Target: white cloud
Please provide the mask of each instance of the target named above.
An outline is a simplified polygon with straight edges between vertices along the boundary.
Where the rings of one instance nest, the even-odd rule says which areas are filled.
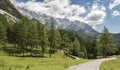
[[[83,6],[73,4],[72,5],[70,0],[45,0],[42,2],[36,2],[33,0],[29,0],[29,1],[25,3],[23,2],[19,2],[21,3],[14,1],[16,0],[11,0],[13,4],[17,7],[19,7],[30,10],[30,11],[34,11],[34,12],[42,14],[46,14],[47,16],[51,16],[55,18],[59,18],[63,19],[66,18],[72,21],[77,21],[75,20],[82,22],[84,22],[90,25],[94,28],[97,28],[95,27],[98,23],[99,24],[103,23],[106,16],[106,7],[102,5],[98,5],[98,3],[94,3],[92,6],[92,7],[89,8],[89,12],[88,14],[86,13],[88,10],[85,10],[87,9]],[[85,12],[87,15],[84,17],[82,16]]]
[[[101,10],[106,11],[105,5],[104,7],[102,4],[101,9]]]
[[[97,3],[93,4],[92,9],[93,10],[97,10],[106,11],[106,7],[102,5],[98,5]]]
[[[100,24],[104,22],[104,18],[106,17],[106,13],[102,11],[98,10],[94,10],[92,11],[87,15],[85,19],[86,23],[88,23],[92,26],[94,27],[95,26],[98,24]]]
[[[112,15],[115,16],[120,16],[120,12],[116,10],[114,11],[113,11]]]
[[[109,8],[112,9],[117,6],[120,5],[120,0],[114,0],[112,1],[114,2],[110,3]]]
[[[61,19],[67,18],[72,21],[79,20],[80,21],[81,20],[80,17],[81,19],[80,15],[84,13],[86,13],[86,8],[85,10],[84,6],[76,5],[71,5],[71,1],[69,0],[45,0],[42,2],[35,2],[35,0],[31,0],[25,3],[23,2],[19,3],[14,1],[16,0],[11,0],[13,4],[17,7],[19,7],[30,10],[30,11],[34,11],[34,12],[42,14],[46,14],[47,16],[51,16],[55,18],[63,18]]]
[[[106,8],[103,6],[98,6],[98,4],[93,4],[92,8],[90,12],[91,13],[87,13],[89,14],[84,18],[84,21],[90,25],[95,29],[97,28],[95,26],[99,24],[103,23],[106,16]]]

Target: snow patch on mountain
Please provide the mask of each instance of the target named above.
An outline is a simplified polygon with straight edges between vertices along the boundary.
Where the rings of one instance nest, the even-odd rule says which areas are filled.
[[[68,29],[76,31],[81,30],[85,31],[86,32],[93,33],[97,33],[97,31],[96,31],[89,25],[83,22],[77,21],[78,20],[74,21],[70,21],[69,19],[65,18],[66,19],[56,18],[52,17],[45,14],[42,14],[38,12],[37,14],[36,12],[25,9],[26,8],[17,7],[17,8],[23,15],[27,16],[32,19],[34,18],[42,22],[42,23],[46,23],[47,20],[47,27],[50,27],[52,22],[53,23],[54,23],[57,28],[62,29]]]

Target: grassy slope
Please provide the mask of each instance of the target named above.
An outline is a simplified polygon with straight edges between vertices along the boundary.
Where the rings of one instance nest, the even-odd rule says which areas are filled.
[[[0,70],[8,70],[11,66],[11,70],[27,70],[26,68],[29,64],[29,69],[28,70],[66,70],[64,69],[68,68],[68,66],[74,65],[86,62],[87,61],[89,61],[84,59],[78,60],[74,60],[70,58],[62,58],[62,57],[61,53],[58,53],[56,54],[51,58],[40,58],[26,57],[27,58],[20,57],[16,57],[10,56],[0,55]]]
[[[115,60],[106,61],[101,64],[100,70],[120,70],[120,58],[119,58]]]

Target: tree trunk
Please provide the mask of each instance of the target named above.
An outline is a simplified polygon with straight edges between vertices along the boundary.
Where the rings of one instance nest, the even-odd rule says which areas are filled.
[[[44,50],[42,53],[42,57],[44,57]]]
[[[23,52],[23,58],[24,56],[24,50]]]
[[[31,58],[32,56],[32,51],[31,53]]]
[[[52,57],[52,53],[50,52],[52,52],[52,48],[50,47],[49,55],[50,53],[49,57],[51,58]]]
[[[42,47],[42,57],[44,57],[44,49]]]

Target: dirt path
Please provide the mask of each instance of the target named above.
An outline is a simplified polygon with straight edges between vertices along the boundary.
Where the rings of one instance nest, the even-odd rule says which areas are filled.
[[[74,66],[68,68],[67,70],[99,70],[100,64],[104,61],[109,60],[113,60],[117,58],[105,58],[103,59],[98,59],[90,61],[86,63]]]

